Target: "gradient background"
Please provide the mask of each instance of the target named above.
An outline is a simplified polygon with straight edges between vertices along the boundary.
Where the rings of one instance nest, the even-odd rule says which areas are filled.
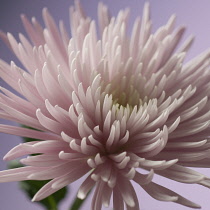
[[[188,60],[210,47],[210,1],[208,0],[197,1],[187,0],[182,1],[178,0],[150,0],[153,25],[154,30],[165,23],[172,14],[177,13],[177,25],[186,25],[188,29],[185,35],[185,38],[191,34],[195,35],[196,39],[194,44],[187,58]],[[19,15],[22,13],[26,14],[30,19],[34,15],[43,25],[42,16],[42,8],[47,6],[56,20],[63,19],[68,29],[69,22],[68,11],[69,6],[73,4],[73,0],[38,0],[34,1],[24,0],[0,0],[0,29],[6,32],[10,32],[16,37],[18,37],[18,32],[25,33]],[[18,188],[18,183],[4,183],[0,185],[0,210],[29,210],[41,210],[44,209],[35,203],[31,203],[25,195]],[[210,190],[201,186],[182,184],[178,183],[156,176],[155,181],[164,185],[190,199],[202,205],[202,210],[210,210]],[[142,210],[185,210],[190,209],[173,203],[168,203],[156,201],[148,195],[139,187],[136,188],[140,204]],[[141,16],[144,3],[144,0],[101,0],[108,5],[113,15],[116,15],[119,10],[127,7],[131,8],[130,22],[132,23],[136,16]],[[21,140],[19,137],[12,136],[10,135],[0,134],[0,170],[6,169],[6,164],[2,159],[5,154],[14,146],[18,144]],[[95,19],[97,18],[97,0],[81,0],[81,1],[86,12],[89,16]],[[74,197],[78,188],[79,182],[77,182],[71,185],[70,192],[66,199],[60,204],[60,210],[67,210],[70,205],[71,201]],[[10,60],[17,61],[11,52],[7,49],[2,41],[0,41],[0,58],[10,62]],[[197,169],[202,172],[210,177],[210,169]],[[90,201],[87,201],[81,209],[86,210],[90,208]],[[8,87],[1,79],[0,82],[1,86]],[[1,119],[0,123],[10,123]]]

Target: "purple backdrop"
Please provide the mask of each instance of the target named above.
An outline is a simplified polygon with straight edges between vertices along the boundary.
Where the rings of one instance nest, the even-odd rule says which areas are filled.
[[[210,0],[195,1],[187,0],[183,1],[171,0],[150,0],[154,30],[155,29],[164,24],[172,14],[177,13],[177,25],[186,25],[188,28],[185,37],[190,34],[194,34],[196,39],[188,57],[191,58],[206,49],[210,46]],[[72,0],[67,1],[65,0],[35,0],[37,1],[20,0],[16,1],[12,0],[0,0],[0,29],[6,32],[9,31],[17,37],[19,32],[24,33],[24,30],[19,17],[22,12],[29,17],[36,16],[38,20],[42,23],[41,12],[43,7],[48,7],[52,15],[55,17],[56,21],[59,19],[63,19],[68,27],[68,7],[73,4]],[[44,209],[35,203],[31,203],[18,188],[18,183],[6,183],[4,184],[0,184],[0,205],[2,210],[9,210],[13,209],[24,210],[40,210]],[[209,210],[210,203],[209,196],[210,190],[199,186],[192,186],[184,184],[180,184],[157,176],[155,179],[160,183],[164,183],[164,185],[202,205],[202,210]],[[135,188],[137,189],[141,209],[146,210],[158,210],[162,209],[181,210],[187,210],[188,208],[171,203],[165,203],[154,200],[139,187]],[[142,14],[142,10],[145,0],[134,0],[130,1],[126,0],[101,0],[108,5],[113,15],[116,15],[119,10],[126,7],[131,7],[131,24],[135,17]],[[21,141],[21,139],[15,136],[0,134],[1,143],[0,152],[0,170],[6,169],[6,163],[4,163],[2,159],[6,152]],[[93,0],[89,1],[81,0],[87,14],[96,20],[97,14],[97,0]],[[60,206],[60,210],[67,210],[76,193],[79,182],[71,185],[71,192],[68,197]],[[11,60],[17,61],[11,52],[10,52],[0,40],[0,58],[9,62]],[[210,170],[198,169],[210,177]],[[89,209],[90,202],[88,200],[82,209]],[[0,80],[1,86],[7,87],[2,80]],[[0,119],[1,123],[6,121]]]

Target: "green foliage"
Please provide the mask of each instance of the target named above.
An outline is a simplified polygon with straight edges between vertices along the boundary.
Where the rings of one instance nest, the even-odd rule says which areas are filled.
[[[42,200],[37,202],[38,203],[45,207],[46,210],[58,210],[58,204],[64,199],[67,194],[67,187],[65,187],[61,189],[53,194]],[[38,191],[40,189],[47,183],[51,180],[38,181],[36,180],[26,180],[20,182],[20,187],[27,195],[31,200]],[[9,169],[15,168],[24,167],[24,165],[17,161],[10,161],[8,168],[11,168]],[[37,141],[37,139],[27,138],[26,137],[22,139],[25,142]],[[34,129],[26,126],[22,126],[22,127],[32,129]],[[35,155],[39,155],[37,154],[33,154],[33,156]]]
[[[70,210],[79,210],[80,208],[83,204],[86,199],[90,194],[92,190],[90,190],[87,195],[85,199],[81,199],[76,196],[73,203],[70,208]]]
[[[82,205],[84,201],[85,200],[80,199],[76,197],[70,209],[71,210],[76,210],[80,209],[80,208]]]
[[[48,210],[55,210],[59,209],[57,207],[59,203],[59,202],[63,200],[67,192],[67,188],[65,187],[44,199],[38,202],[42,205]],[[26,180],[28,181],[24,181],[20,182],[21,189],[27,194],[30,199],[34,198],[33,197],[41,187],[45,185],[49,180],[47,181],[42,181],[30,180]]]
[[[67,193],[67,187],[65,187],[44,199],[38,202],[40,204],[45,207],[46,210],[57,210],[59,202],[63,200],[65,197]],[[28,180],[24,181],[21,181],[20,183],[20,187],[27,195],[30,199],[32,199],[39,189],[45,185],[49,180],[40,181],[34,180]],[[12,161],[9,163],[9,167],[10,169],[15,168],[24,167],[22,164],[17,161]]]
[[[40,141],[38,139],[34,139],[26,137],[24,137],[22,138],[25,143],[27,142],[38,141]],[[23,128],[31,129],[34,130],[38,130],[33,128],[32,128],[28,126],[22,125]]]

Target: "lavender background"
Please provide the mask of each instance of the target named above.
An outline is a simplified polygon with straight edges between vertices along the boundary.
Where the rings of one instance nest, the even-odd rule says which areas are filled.
[[[177,25],[186,25],[188,29],[185,36],[193,34],[197,37],[188,57],[188,59],[193,57],[205,50],[210,46],[210,0],[195,1],[187,0],[183,1],[171,0],[150,0],[153,24],[153,29],[156,29],[160,26],[166,23],[171,14],[177,13]],[[9,31],[16,37],[18,37],[18,32],[25,33],[19,17],[22,12],[29,17],[35,16],[43,24],[41,12],[43,7],[48,7],[51,13],[57,21],[62,18],[68,27],[69,22],[68,11],[69,6],[73,4],[73,0],[38,0],[34,1],[22,0],[0,0],[0,29],[6,32]],[[18,188],[18,183],[4,183],[0,185],[0,209],[5,210],[17,209],[20,210],[42,210],[43,208],[35,203],[31,203],[26,197]],[[157,176],[155,179],[159,183],[161,183],[173,190],[202,205],[202,210],[209,210],[210,202],[209,198],[210,190],[199,186],[192,186],[185,184],[180,184]],[[116,15],[119,10],[126,7],[130,7],[131,11],[130,22],[132,23],[136,16],[140,16],[142,14],[142,10],[145,0],[101,0],[108,5],[113,15]],[[148,195],[139,187],[136,188],[140,204],[142,210],[158,210],[162,209],[181,210],[187,210],[188,208],[176,204],[160,202],[153,199]],[[20,138],[10,135],[0,134],[0,170],[6,169],[6,164],[2,159],[5,154],[14,146],[18,144],[21,140]],[[97,14],[97,0],[81,0],[82,3],[87,14],[96,20]],[[68,196],[60,206],[60,210],[67,210],[76,193],[76,191],[79,185],[79,181],[72,185]],[[7,49],[2,41],[0,41],[0,58],[10,62],[10,60],[17,61],[11,52]],[[198,170],[209,176],[210,176],[210,169],[200,169]],[[83,207],[84,210],[90,208],[90,203],[88,200]],[[0,82],[0,86],[8,87],[1,79]],[[0,118],[0,123],[10,123]]]

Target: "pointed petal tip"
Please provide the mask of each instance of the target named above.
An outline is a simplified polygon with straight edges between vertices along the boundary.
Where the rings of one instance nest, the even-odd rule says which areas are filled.
[[[197,209],[201,209],[203,207],[198,204],[193,202],[192,201],[190,205],[186,205],[179,203],[179,204],[192,208]]]
[[[186,25],[182,25],[176,30],[180,33],[183,34],[186,30],[187,26]]]
[[[44,7],[42,11],[43,13],[44,14],[48,13],[48,8],[46,7]]]
[[[172,202],[176,202],[178,200],[178,196],[171,196],[171,200],[170,201]]]
[[[191,43],[192,42],[195,40],[195,35],[191,34],[189,37]]]
[[[24,163],[26,158],[19,160],[21,162],[19,163],[26,164]]]
[[[127,205],[132,208],[135,207],[135,203],[134,200],[129,200],[129,203],[128,201]]]
[[[40,115],[41,111],[41,109],[39,107],[36,111],[36,116]]]
[[[77,195],[78,198],[82,200],[84,200],[86,196],[83,192],[79,191]]]
[[[146,1],[144,5],[144,8],[148,8],[149,10],[150,5],[149,1]]]
[[[174,159],[167,162],[170,162],[172,165],[178,162],[179,161],[178,157],[177,159]]]
[[[23,13],[20,14],[21,20],[22,20],[26,19],[26,15]]]
[[[199,205],[197,203],[195,208],[200,209],[203,207]]]
[[[39,198],[36,193],[33,198],[30,200],[33,202],[39,201]]]
[[[11,38],[13,38],[13,35],[9,32],[5,33],[7,34],[8,39]]]
[[[4,31],[0,29],[0,35],[2,38],[6,36],[7,36],[5,32]]]
[[[10,161],[14,158],[11,158],[11,152],[9,151],[3,158],[4,161]]]
[[[171,16],[172,19],[176,19],[177,16],[176,13],[173,13]]]
[[[203,207],[199,205],[198,205],[197,209],[201,209]]]
[[[103,204],[105,208],[108,208],[109,206],[109,202],[108,201],[104,201]]]
[[[9,156],[6,154],[3,158],[4,161],[9,161]]]

